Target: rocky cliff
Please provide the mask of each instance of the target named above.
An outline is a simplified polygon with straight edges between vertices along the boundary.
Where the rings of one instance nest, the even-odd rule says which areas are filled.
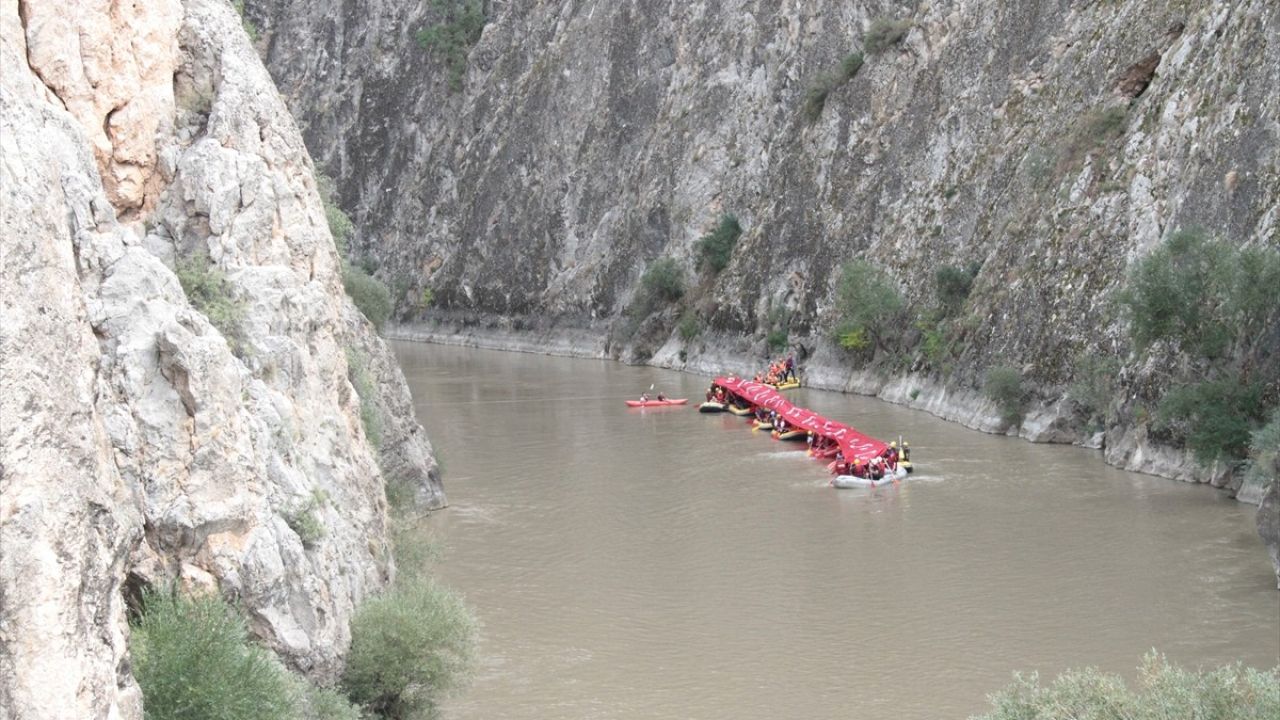
[[[293,667],[321,681],[334,679],[349,640],[348,622],[357,602],[386,583],[394,570],[388,550],[384,480],[410,483],[425,506],[440,507],[445,501],[430,447],[413,416],[406,385],[387,349],[343,293],[339,264],[303,141],[232,8],[225,0],[162,0],[147,3],[5,0],[0,5],[0,203],[0,315],[0,425],[0,716],[19,718],[142,717],[127,648],[129,600],[144,586],[175,584],[217,591],[246,609],[253,630]],[[378,420],[378,436],[368,432],[361,412]]]
[[[1000,411],[978,390],[987,368],[1015,368],[1033,391],[1019,434],[1035,440],[1079,442],[1102,448],[1109,463],[1187,480],[1233,482],[1154,433],[1146,412],[1167,390],[1178,358],[1134,353],[1112,300],[1134,262],[1179,228],[1200,228],[1236,246],[1280,246],[1280,10],[1269,0],[854,2],[731,0],[700,2],[558,0],[518,3],[484,2],[484,32],[468,35],[468,1],[351,3],[248,0],[249,14],[263,31],[259,49],[304,129],[307,145],[343,186],[342,202],[362,228],[356,246],[398,290],[404,334],[418,337],[645,361],[701,372],[759,369],[769,333],[784,332],[813,385],[875,394],[989,431],[1005,430]],[[941,335],[941,352],[925,353],[921,329],[906,321],[897,358],[855,359],[830,340],[839,267],[860,256],[891,274],[914,315],[936,305],[933,271],[942,265],[978,270],[962,313]],[[691,284],[681,307],[633,318],[626,315],[646,265],[663,256],[675,258]],[[1088,422],[1068,391],[1090,357],[1106,359],[1116,383],[1105,423]],[[728,212],[746,228],[727,267],[716,275],[696,266],[696,244]],[[687,340],[676,330],[681,316],[695,335]],[[844,62],[862,52],[861,68]]]

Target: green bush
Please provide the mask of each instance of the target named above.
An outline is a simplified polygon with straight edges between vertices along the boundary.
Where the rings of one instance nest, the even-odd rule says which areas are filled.
[[[428,308],[434,303],[434,294],[432,289],[428,287],[429,288],[424,288],[420,297],[420,306],[423,308]]]
[[[1115,378],[1120,365],[1116,358],[1103,356],[1095,353],[1087,353],[1077,357],[1074,370],[1074,381],[1067,392],[1070,397],[1088,417],[1089,421],[1100,424],[1105,421],[1107,410],[1113,398]]]
[[[462,90],[469,50],[480,38],[488,19],[484,12],[484,6],[482,0],[433,0],[432,7],[444,17],[442,21],[421,30],[416,34],[417,41],[423,48],[436,53],[442,58],[448,72],[450,87],[455,91]]]
[[[1021,421],[1023,408],[1026,398],[1021,375],[1017,370],[1009,367],[995,367],[988,370],[986,374],[983,388],[985,395],[996,404],[1006,425],[1014,425]]]
[[[683,297],[685,290],[684,274],[673,258],[661,258],[648,266],[641,277],[639,285],[626,313],[632,318],[633,325],[657,310],[661,305],[673,303]]]
[[[864,56],[860,53],[852,53],[843,59],[838,70],[834,72],[825,72],[819,75],[806,91],[803,106],[803,113],[808,122],[814,122],[820,117],[825,106],[825,102],[830,93],[841,85],[855,77],[864,63]]]
[[[1187,445],[1201,462],[1207,464],[1217,460],[1239,460],[1246,456],[1251,438],[1251,432],[1260,422],[1264,413],[1262,387],[1257,384],[1247,384],[1234,377],[1173,388],[1161,400],[1156,415],[1156,428],[1174,430],[1184,437]]]
[[[935,286],[939,303],[944,315],[952,315],[962,308],[972,288],[973,283],[980,269],[980,264],[974,262],[963,268],[947,265],[940,266],[935,272]]]
[[[315,687],[300,679],[298,693],[302,699],[299,720],[361,720],[365,717],[358,706],[352,705],[344,695],[332,689]]]
[[[1246,481],[1266,489],[1276,480],[1277,457],[1280,453],[1280,407],[1272,411],[1269,422],[1252,434],[1250,445],[1250,462],[1246,477]]]
[[[1199,231],[1174,232],[1164,243],[1139,263],[1120,295],[1120,302],[1128,311],[1131,337],[1140,350],[1159,340],[1174,342],[1183,350],[1199,357],[1213,359],[1224,355],[1233,343],[1250,346],[1280,310],[1280,296],[1273,290],[1280,285],[1280,253],[1269,249],[1255,248],[1236,250],[1219,241],[1210,241]]]
[[[249,644],[246,623],[239,613],[216,596],[180,597],[170,592],[145,592],[141,615],[132,629],[131,650],[134,674],[142,691],[147,720],[294,720],[298,705],[297,688],[287,672],[260,647]]]
[[[768,333],[766,341],[769,348],[776,351],[786,349],[788,342],[788,332],[779,328]]]
[[[867,52],[873,54],[882,53],[901,41],[912,27],[911,21],[881,17],[874,19],[864,37],[864,47]]]
[[[685,342],[689,342],[701,332],[700,324],[696,314],[691,311],[687,311],[682,315],[678,325],[678,331],[681,337]]]
[[[366,273],[363,269],[349,265],[343,267],[343,282],[345,290],[356,306],[379,331],[390,316],[393,307],[389,288],[379,280]]]
[[[1262,671],[1236,664],[1208,671],[1190,672],[1170,665],[1163,656],[1152,653],[1145,657],[1135,689],[1129,689],[1122,678],[1093,669],[1071,670],[1059,675],[1050,686],[1041,686],[1037,675],[1016,676],[1012,685],[991,697],[992,711],[973,720],[1215,720],[1260,720],[1280,717],[1280,668]]]
[[[354,348],[347,348],[348,376],[360,400],[362,425],[368,440],[375,448],[381,448],[381,438],[382,424],[376,401],[376,393],[372,378],[368,370],[368,357],[361,351]]]
[[[742,229],[737,219],[734,215],[726,213],[722,216],[718,225],[714,231],[700,239],[695,245],[695,249],[703,266],[710,268],[713,273],[718,273],[727,267],[731,258],[733,249],[742,233]]]
[[[674,302],[682,297],[685,289],[683,273],[673,258],[662,258],[651,264],[646,270],[641,279],[641,288],[654,297],[665,302]]]
[[[246,350],[243,326],[245,311],[243,303],[233,297],[233,290],[224,273],[205,256],[199,255],[191,258],[178,261],[175,273],[189,301],[195,309],[201,312],[226,340],[232,352],[241,357]]]
[[[837,287],[836,310],[839,319],[836,334],[841,346],[852,350],[861,350],[873,346],[880,346],[893,328],[894,322],[903,308],[903,301],[897,289],[881,271],[862,259],[847,262],[842,268]]]
[[[357,610],[351,625],[352,642],[342,683],[349,697],[369,710],[385,717],[397,719],[415,717],[433,712],[440,698],[463,681],[470,667],[473,655],[475,620],[458,597],[424,579],[414,579],[398,585],[386,594],[369,600]]]

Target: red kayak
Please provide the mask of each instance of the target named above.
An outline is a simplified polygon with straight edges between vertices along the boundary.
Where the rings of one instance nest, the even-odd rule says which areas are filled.
[[[682,405],[687,403],[687,398],[683,398],[673,399],[669,398],[664,400],[658,400],[654,399],[645,401],[635,400],[629,400],[625,401],[626,405],[630,407],[646,407],[665,406]]]

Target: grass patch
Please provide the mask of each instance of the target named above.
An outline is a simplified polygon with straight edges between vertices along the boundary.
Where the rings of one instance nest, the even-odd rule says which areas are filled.
[[[733,214],[723,214],[715,230],[700,239],[695,245],[695,251],[702,266],[710,269],[713,274],[721,272],[728,265],[731,259],[733,249],[742,233],[742,229],[737,219]]]
[[[295,510],[284,515],[284,519],[288,525],[299,537],[305,548],[312,548],[328,533],[319,515],[327,504],[327,495],[321,490],[315,490],[307,502]]]
[[[382,440],[382,420],[377,408],[375,388],[372,377],[368,370],[368,357],[360,350],[348,347],[346,351],[348,366],[348,379],[352,384],[360,400],[361,419],[366,438],[375,449],[380,449]]]
[[[450,88],[459,92],[463,87],[469,50],[479,41],[488,19],[481,0],[433,0],[432,7],[442,20],[417,32],[416,39],[420,46],[437,55],[443,62],[447,71]]]
[[[1238,663],[1213,670],[1192,672],[1171,666],[1163,656],[1153,652],[1146,656],[1139,670],[1136,687],[1131,690],[1120,676],[1103,673],[1095,669],[1070,670],[1058,676],[1051,684],[1042,686],[1037,674],[1017,675],[1011,685],[991,697],[992,711],[973,720],[1169,720],[1175,718],[1250,720],[1280,717],[1280,668],[1264,671],[1246,667]]]
[[[234,0],[233,6],[241,18],[243,27],[251,42],[256,43],[260,38],[260,32],[256,24],[246,15],[245,0]]]
[[[141,615],[132,629],[131,648],[134,674],[142,690],[147,720],[294,720],[298,703],[297,688],[287,672],[262,648],[249,643],[246,623],[241,614],[215,595],[182,597],[170,592],[149,591],[144,594]]]
[[[864,49],[871,54],[881,54],[902,41],[913,25],[909,20],[879,17],[872,22],[863,39]]]
[[[178,261],[175,273],[191,305],[203,314],[226,340],[233,354],[241,358],[246,351],[243,327],[245,312],[244,304],[234,297],[232,287],[225,274],[204,255],[197,255],[191,258]]]
[[[440,699],[464,680],[472,660],[476,622],[464,604],[456,595],[424,579],[417,578],[401,583],[383,595],[369,600],[357,610],[351,625],[352,642],[342,684],[350,698],[370,711],[389,718],[406,718],[428,716],[435,712]]]
[[[825,107],[826,100],[830,93],[840,86],[854,78],[860,70],[864,63],[864,54],[855,52],[846,56],[836,71],[821,73],[809,87],[806,91],[802,109],[805,118],[810,122],[815,122],[821,115]]]

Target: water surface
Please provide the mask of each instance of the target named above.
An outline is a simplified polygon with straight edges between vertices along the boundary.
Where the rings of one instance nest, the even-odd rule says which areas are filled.
[[[690,408],[628,409],[621,402],[654,385],[672,395],[700,399],[709,378],[606,362],[396,342],[420,418],[443,459],[450,509],[432,516],[429,529],[447,550],[437,572],[465,596],[482,622],[479,665],[471,687],[447,703],[447,718],[462,719],[600,719],[959,718],[987,709],[986,695],[1007,684],[1014,669],[1052,675],[1068,667],[1094,666],[1128,675],[1152,646],[1188,667],[1241,661],[1262,668],[1280,663],[1280,593],[1248,508],[1207,488],[1115,470],[1090,451],[987,435],[873,399],[809,390],[787,391],[792,401],[885,439],[906,436],[920,470],[898,487],[835,491],[822,464],[726,415],[701,415]]]

